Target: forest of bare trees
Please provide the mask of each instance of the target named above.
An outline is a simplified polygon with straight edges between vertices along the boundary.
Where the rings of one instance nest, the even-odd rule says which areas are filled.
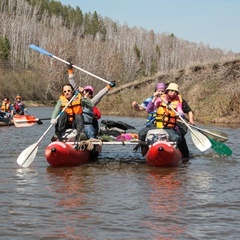
[[[7,95],[12,99],[17,93],[23,95],[25,99],[32,99],[38,101],[54,100],[58,95],[61,85],[67,81],[67,67],[61,62],[55,59],[39,53],[29,48],[29,44],[35,44],[64,60],[71,61],[76,65],[100,77],[110,81],[115,80],[118,86],[122,84],[129,83],[138,78],[154,75],[158,72],[168,73],[171,69],[183,69],[192,64],[202,64],[210,62],[219,62],[239,58],[239,54],[211,48],[203,43],[195,43],[175,37],[174,34],[157,34],[139,27],[130,28],[127,24],[121,25],[106,17],[102,17],[95,12],[83,14],[79,6],[75,10],[69,6],[63,6],[60,2],[44,0],[0,0],[0,69],[1,73],[0,80],[1,87],[0,94],[2,98]],[[106,84],[76,69],[75,73],[81,86],[91,84],[98,90]]]

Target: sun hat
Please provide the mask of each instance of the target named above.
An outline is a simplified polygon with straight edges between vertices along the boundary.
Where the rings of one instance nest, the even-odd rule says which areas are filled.
[[[160,90],[165,90],[166,88],[166,87],[165,83],[158,83],[155,88],[156,91],[162,89]]]
[[[15,99],[20,98],[21,100],[21,96],[19,95],[17,95]]]
[[[89,86],[85,86],[84,89],[85,90],[89,90],[93,92],[94,92],[94,91],[93,87],[88,85]]]
[[[170,83],[167,88],[166,90],[171,90],[179,92],[179,85],[175,83]]]

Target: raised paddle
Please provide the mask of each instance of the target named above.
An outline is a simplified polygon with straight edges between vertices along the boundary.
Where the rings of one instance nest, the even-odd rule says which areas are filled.
[[[33,161],[37,153],[38,149],[38,145],[39,145],[41,141],[44,137],[49,131],[54,124],[51,124],[48,128],[40,138],[37,142],[31,145],[22,152],[19,156],[17,160],[18,165],[24,168],[27,168]],[[78,95],[78,91],[76,91],[72,98],[70,100],[66,105],[61,111],[57,117],[56,120],[62,115],[65,110],[71,103],[76,97]]]
[[[39,119],[33,116],[29,115],[17,115],[13,117],[13,120],[15,127],[21,128],[19,127],[29,127],[35,125],[36,123],[40,125],[41,124],[43,124],[42,120],[49,120],[52,118],[47,118]]]
[[[165,100],[161,97],[160,97],[163,102],[173,111],[178,115],[181,120],[187,127],[190,131],[191,133],[191,137],[193,142],[198,149],[203,152],[204,151],[205,151],[211,147],[211,143],[209,139],[203,134],[202,133],[191,128],[190,126],[184,119],[181,115],[179,115],[177,111]]]
[[[33,44],[29,45],[29,47],[41,53],[54,58],[65,63],[66,64],[70,65],[70,62],[68,62],[48,52],[42,48],[37,46]],[[89,72],[81,68],[76,66],[77,65],[72,65],[72,67],[73,67],[92,76],[100,80],[109,84],[110,84],[110,82],[104,79]]]

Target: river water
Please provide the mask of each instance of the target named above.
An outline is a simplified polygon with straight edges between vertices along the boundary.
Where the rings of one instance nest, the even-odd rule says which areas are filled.
[[[240,156],[238,148],[239,142],[238,137],[240,132],[238,126],[196,125],[204,129],[225,131],[230,138],[226,143],[233,151],[233,155],[229,157],[221,157],[216,155],[211,148],[202,154],[193,144],[189,133],[186,137],[192,157],[189,162],[175,168],[158,168],[145,165],[144,160],[140,153],[132,152],[133,146],[103,146],[103,150],[98,161],[77,167],[67,168],[50,168],[43,154],[54,131],[53,127],[40,143],[37,155],[30,167],[22,170],[17,164],[16,160],[20,153],[30,145],[38,140],[49,126],[49,121],[43,121],[45,124],[22,128],[17,128],[13,126],[0,128],[1,143],[0,148],[1,165],[0,184],[1,210],[0,231],[0,239],[75,239],[92,240],[121,239],[125,240],[140,239],[144,240],[175,239],[238,239],[240,234]],[[107,117],[101,119],[119,120],[135,126],[140,130],[144,125],[145,118]],[[52,108],[28,108],[29,112],[39,118],[50,118]]]

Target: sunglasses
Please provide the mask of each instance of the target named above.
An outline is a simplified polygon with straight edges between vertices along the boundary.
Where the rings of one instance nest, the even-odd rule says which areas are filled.
[[[67,90],[62,91],[65,93],[73,91],[69,89]]]

